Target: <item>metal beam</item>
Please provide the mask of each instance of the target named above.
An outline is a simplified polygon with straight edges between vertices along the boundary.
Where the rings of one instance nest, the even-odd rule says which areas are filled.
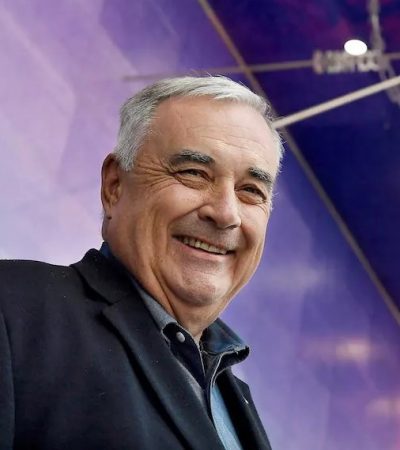
[[[385,81],[384,81],[336,98],[320,104],[295,113],[281,119],[276,120],[273,125],[276,129],[285,127],[336,108],[385,90],[389,89],[400,84],[400,76],[398,76]]]

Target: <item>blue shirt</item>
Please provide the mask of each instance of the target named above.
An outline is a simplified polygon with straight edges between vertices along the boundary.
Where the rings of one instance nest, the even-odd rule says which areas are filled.
[[[216,382],[219,374],[227,368],[245,359],[248,355],[249,349],[237,335],[221,321],[216,321],[204,331],[198,346],[191,334],[183,327],[151,296],[142,288],[132,274],[128,273],[155,322],[182,369],[184,375],[202,405],[212,419],[217,432],[226,450],[243,450],[224,400]],[[112,254],[107,243],[103,243],[100,252],[119,266],[123,266]]]

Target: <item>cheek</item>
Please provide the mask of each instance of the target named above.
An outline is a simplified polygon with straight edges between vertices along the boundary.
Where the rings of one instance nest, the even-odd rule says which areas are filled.
[[[246,245],[245,249],[241,256],[239,264],[237,268],[242,274],[244,282],[247,282],[256,269],[262,256],[264,246],[266,226],[266,221],[265,216],[260,215],[258,216],[252,215],[242,226],[243,234],[245,239]]]
[[[262,252],[263,247],[265,238],[268,221],[268,216],[262,209],[257,209],[250,212],[243,216],[242,225],[244,235],[250,251],[257,252]]]
[[[188,188],[180,185],[170,186],[165,192],[161,192],[156,196],[149,198],[140,213],[136,213],[131,219],[133,227],[139,227],[141,236],[151,239],[157,243],[157,247],[161,249],[168,241],[171,228],[178,221],[198,208],[201,203],[201,193],[197,190]]]
[[[143,194],[140,198],[138,195],[126,195],[121,198],[118,206],[117,215],[109,222],[115,227],[114,232],[119,240],[124,242],[136,250],[149,248],[148,247],[152,237],[152,230],[154,223],[154,215],[155,211],[154,206]]]
[[[180,184],[169,187],[167,195],[160,197],[157,203],[157,209],[161,216],[161,217],[168,218],[169,221],[182,217],[196,209],[202,205],[204,198],[204,192],[199,190],[190,188],[181,184]]]

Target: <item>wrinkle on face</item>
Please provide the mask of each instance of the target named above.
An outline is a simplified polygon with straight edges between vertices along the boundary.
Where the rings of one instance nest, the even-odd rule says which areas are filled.
[[[269,215],[270,192],[266,194],[267,201],[261,201],[266,190],[265,185],[250,173],[251,168],[259,170],[258,177],[267,172],[274,182],[277,173],[279,157],[270,131],[263,117],[249,107],[227,102],[218,102],[205,98],[168,99],[160,105],[151,126],[152,131],[137,155],[133,169],[121,175],[121,196],[112,211],[113,218],[110,223],[110,244],[113,252],[138,280],[142,286],[190,331],[200,331],[216,318],[242,286],[249,280],[261,258]],[[211,256],[189,247],[175,237],[184,235],[235,249],[228,255]],[[205,155],[197,161],[190,161],[190,151]],[[187,161],[179,161],[179,154],[186,155]],[[212,164],[206,164],[207,158],[212,159]]]

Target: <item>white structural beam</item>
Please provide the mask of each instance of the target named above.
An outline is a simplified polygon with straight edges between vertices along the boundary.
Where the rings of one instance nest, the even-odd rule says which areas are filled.
[[[400,84],[400,76],[397,76],[390,79],[367,87],[336,98],[320,104],[295,113],[283,118],[274,121],[273,126],[276,129],[282,128],[328,111],[366,97],[391,88]]]

